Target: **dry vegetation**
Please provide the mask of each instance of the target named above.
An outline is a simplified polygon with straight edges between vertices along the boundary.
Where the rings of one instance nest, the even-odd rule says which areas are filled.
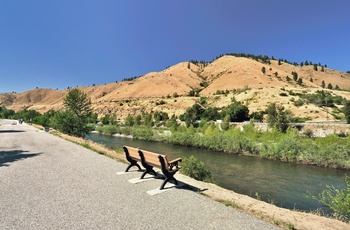
[[[267,64],[244,57],[224,56],[206,66],[183,62],[170,67],[160,72],[152,72],[133,80],[87,87],[79,87],[90,97],[93,104],[94,111],[101,116],[105,114],[116,113],[119,118],[124,118],[128,115],[135,115],[141,113],[148,113],[156,111],[165,111],[171,116],[172,114],[179,115],[185,112],[185,110],[199,100],[199,97],[188,97],[190,90],[200,90],[199,96],[206,96],[210,105],[220,107],[228,105],[234,100],[240,101],[249,107],[250,112],[264,110],[270,102],[275,102],[284,105],[287,109],[291,109],[296,117],[310,117],[311,121],[331,121],[336,119],[331,116],[327,117],[327,110],[310,104],[298,107],[294,106],[291,99],[297,100],[298,96],[292,96],[288,92],[312,93],[323,89],[321,85],[323,80],[327,85],[331,83],[334,89],[337,84],[341,90],[333,90],[325,89],[335,95],[339,95],[350,100],[350,74],[324,67],[324,72],[313,70],[313,66],[296,66],[282,62],[280,66],[276,60],[271,60],[271,64]],[[24,109],[34,109],[42,113],[52,109],[56,110],[62,108],[62,101],[68,90],[53,90],[40,88],[21,93],[0,94],[0,104],[16,111]],[[304,84],[298,85],[293,79],[291,71],[297,72]],[[215,95],[219,91],[226,91],[226,94]],[[266,73],[262,73],[262,67],[266,67]],[[280,96],[284,91],[287,96]],[[287,76],[292,79],[287,82]],[[166,103],[156,103],[162,101]]]

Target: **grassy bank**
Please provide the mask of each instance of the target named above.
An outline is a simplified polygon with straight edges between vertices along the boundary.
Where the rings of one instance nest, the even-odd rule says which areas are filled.
[[[197,128],[180,126],[169,130],[161,128],[153,128],[145,126],[124,127],[107,125],[108,126],[97,126],[96,131],[110,135],[115,134],[132,135],[134,138],[143,140],[165,142],[178,145],[209,149],[215,151],[220,151],[232,154],[238,154],[256,156],[268,159],[295,163],[317,165],[317,166],[350,170],[350,136],[339,136],[334,134],[321,138],[310,137],[310,135],[299,133],[297,129],[289,128],[286,133],[282,133],[274,129],[265,131],[260,130],[255,128],[254,124],[250,123],[241,128],[232,126],[228,130],[224,131],[214,124],[205,124]]]

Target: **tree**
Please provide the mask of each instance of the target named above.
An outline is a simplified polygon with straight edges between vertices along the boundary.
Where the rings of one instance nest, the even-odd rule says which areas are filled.
[[[221,124],[221,128],[224,130],[228,130],[230,125],[229,123],[230,121],[230,116],[228,115],[226,115],[223,120]]]
[[[108,125],[110,122],[110,115],[108,114],[104,115],[106,116],[101,117],[101,119],[100,120],[103,125]]]
[[[252,120],[262,122],[263,120],[264,112],[262,111],[257,111],[253,112],[250,116],[250,120],[251,118]]]
[[[152,114],[146,114],[144,117],[144,122],[143,122],[145,126],[147,126],[152,127],[153,125]]]
[[[343,113],[344,111],[345,117],[346,119],[348,124],[350,124],[350,100],[346,101],[343,108]]]
[[[92,112],[91,103],[90,99],[88,99],[86,94],[82,91],[78,89],[73,89],[68,92],[68,93],[66,97],[64,98],[63,103],[67,109],[71,110],[76,114],[81,117],[85,117],[91,115]]]
[[[327,87],[329,89],[333,89],[333,87],[331,83],[329,83]]]
[[[196,121],[200,119],[202,115],[205,110],[204,110],[203,106],[196,103],[192,107],[188,108],[183,116],[184,119],[186,123],[187,127],[189,127],[190,125],[197,126]]]
[[[141,121],[142,119],[141,115],[137,115],[135,118],[135,124],[137,125],[141,125]]]
[[[324,80],[322,80],[321,87],[324,88],[325,88],[325,84]]]
[[[302,85],[303,81],[302,83],[302,78],[299,78],[297,81],[298,86],[299,85]]]
[[[267,116],[267,120],[269,127],[274,128],[275,128],[281,132],[285,133],[288,127],[288,123],[289,123],[292,117],[292,112],[289,110],[285,110],[283,106],[276,105],[275,103],[271,103],[266,110]]]
[[[130,115],[128,115],[125,120],[125,125],[129,126],[133,126],[135,123],[134,117]]]
[[[54,118],[55,122],[54,122],[57,129],[62,132],[74,136],[83,137],[88,134],[90,130],[87,126],[88,122],[88,118],[92,115],[91,101],[87,97],[85,93],[78,89],[73,89],[68,91],[68,95],[64,98],[63,103],[65,106],[65,110],[60,112],[56,113]]]
[[[188,96],[193,97],[195,96],[195,92],[192,88],[192,91],[191,89],[189,93]]]
[[[264,67],[262,67],[262,73],[265,74],[266,72],[266,68]]]
[[[313,66],[313,70],[315,71],[319,71],[318,70],[317,64],[314,64]]]
[[[207,107],[203,113],[201,117],[202,118],[206,119],[207,120],[215,120],[219,119],[219,109],[215,107]]]
[[[238,102],[235,102],[229,107],[226,113],[230,118],[230,121],[235,122],[242,122],[248,120],[249,120],[249,110],[247,106],[245,106]]]
[[[294,81],[297,81],[298,77],[298,76],[297,72],[295,72],[293,71],[292,73]]]

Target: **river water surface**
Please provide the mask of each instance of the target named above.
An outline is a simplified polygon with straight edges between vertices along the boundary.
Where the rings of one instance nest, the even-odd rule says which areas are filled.
[[[91,134],[85,138],[106,146],[113,149],[117,148],[121,149],[123,145],[131,146],[167,155],[169,160],[179,157],[188,157],[192,155],[203,162],[211,171],[215,179],[221,187],[243,194],[269,202],[273,202],[277,206],[291,209],[295,209],[307,211],[321,209],[328,213],[330,212],[325,206],[316,201],[306,197],[307,191],[315,195],[320,194],[326,187],[326,185],[333,185],[337,188],[341,189],[346,187],[344,179],[346,174],[350,176],[350,172],[342,170],[327,169],[314,166],[292,164],[266,160],[255,157],[239,156],[216,152],[208,150],[156,142],[151,142],[132,139],[128,138],[107,136],[98,134]]]

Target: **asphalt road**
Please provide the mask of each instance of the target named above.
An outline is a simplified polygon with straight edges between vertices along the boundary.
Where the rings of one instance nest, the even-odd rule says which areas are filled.
[[[127,165],[116,161],[87,149],[25,124],[12,125],[13,121],[0,119],[0,229],[260,229],[279,229],[278,227],[247,214],[189,190],[185,187],[168,189],[164,192],[152,196],[147,191],[153,191],[159,187],[162,181],[158,179],[149,180],[145,182],[134,184],[127,181],[138,177],[142,174],[136,171],[120,175],[116,173],[124,171]]]

